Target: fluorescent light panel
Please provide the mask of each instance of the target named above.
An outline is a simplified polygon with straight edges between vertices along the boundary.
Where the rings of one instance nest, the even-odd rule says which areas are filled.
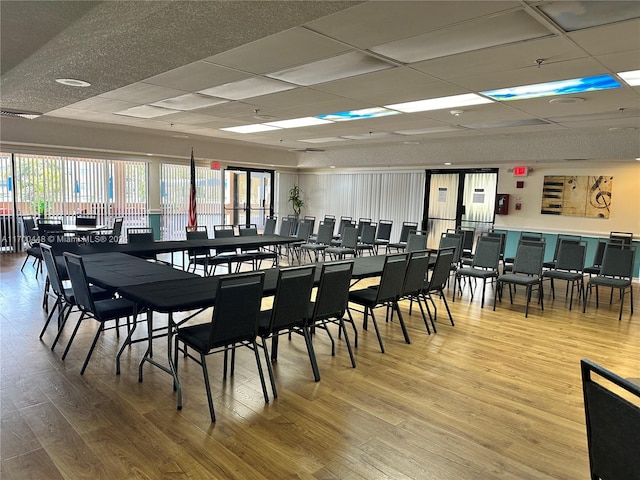
[[[635,71],[619,72],[618,76],[624,80],[628,85],[633,86],[640,86],[640,70],[633,70]]]
[[[394,67],[395,66],[377,58],[355,51],[349,53],[310,63],[272,73],[267,75],[268,77],[281,80],[298,85],[304,86],[308,86],[377,71]]]
[[[266,125],[281,128],[294,128],[324,124],[333,122],[314,117],[303,117],[301,118],[291,119],[274,122],[270,122],[263,124]]]
[[[348,140],[347,138],[337,137],[326,137],[322,138],[306,139],[299,140],[297,141],[315,144],[322,143],[339,142]]]
[[[365,134],[345,135],[341,137],[344,137],[342,138],[355,140],[370,139],[382,138],[391,135],[391,133],[389,132],[370,132]]]
[[[215,96],[231,100],[240,100],[288,90],[296,88],[296,86],[289,83],[285,83],[277,80],[259,77],[254,77],[243,80],[229,83],[199,91],[200,94]]]
[[[612,0],[602,1],[567,1],[563,0],[541,5],[537,7],[556,23],[564,30],[569,32],[622,21],[640,17],[640,13],[637,2],[633,1],[616,1]]]
[[[403,130],[393,132],[402,135],[416,135],[438,133],[456,131],[461,130],[465,130],[459,127],[445,126],[441,126],[439,127],[435,127],[419,129]]]
[[[390,105],[384,107],[406,113],[410,113],[424,111],[444,109],[474,105],[492,103],[492,100],[475,94],[464,94],[423,100]]]
[[[152,103],[151,105],[166,108],[184,111],[188,111],[229,102],[227,100],[193,93],[187,94],[172,98],[167,99]]]
[[[380,117],[399,114],[401,112],[380,107],[373,107],[364,109],[340,112],[329,114],[318,115],[317,118],[334,121],[344,121],[375,118]]]
[[[618,88],[623,86],[610,75],[600,75],[598,76],[588,77],[521,86],[507,88],[480,92],[485,95],[498,101],[507,101],[570,94]]]
[[[265,131],[276,130],[278,129],[278,127],[265,125],[266,124],[251,124],[247,125],[221,128],[220,130],[225,131],[236,133],[242,133],[246,134],[249,133],[256,133]]]
[[[475,129],[502,128],[509,127],[527,126],[542,125],[547,125],[551,123],[540,119],[534,118],[530,119],[526,119],[488,123],[483,123],[463,124],[462,126],[466,128]]]

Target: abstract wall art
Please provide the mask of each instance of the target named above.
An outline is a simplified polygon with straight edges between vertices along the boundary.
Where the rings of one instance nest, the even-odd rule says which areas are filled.
[[[541,214],[576,216],[609,219],[611,209],[613,176],[566,176],[545,176],[543,187],[541,207]]]

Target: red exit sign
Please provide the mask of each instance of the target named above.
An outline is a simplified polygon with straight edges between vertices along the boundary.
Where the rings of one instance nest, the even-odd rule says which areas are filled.
[[[518,166],[513,168],[513,176],[516,177],[524,177],[528,175],[528,167],[524,166]]]
[[[214,170],[220,170],[221,168],[221,167],[220,163],[216,161],[212,161],[211,164],[211,169]]]

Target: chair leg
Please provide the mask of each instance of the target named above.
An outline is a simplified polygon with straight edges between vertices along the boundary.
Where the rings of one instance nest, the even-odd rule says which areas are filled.
[[[620,306],[619,317],[619,321],[621,321],[623,308],[624,300],[624,293],[625,289],[624,287],[620,289]]]
[[[527,285],[526,290],[526,299],[525,314],[525,318],[529,317],[528,316],[529,302],[530,302],[531,294],[531,286],[529,285]]]
[[[200,354],[201,360],[201,365],[203,373],[207,397],[211,420],[213,422],[217,421],[216,420],[214,408],[213,401],[211,393],[210,386],[208,371],[206,363],[206,356],[202,353]]]
[[[355,358],[353,352],[347,332],[345,323],[343,318],[339,318],[339,329],[343,329],[342,330],[344,334],[345,341],[349,354],[351,362],[353,368],[357,367],[356,366]]]
[[[258,353],[259,346],[254,338],[251,349],[253,350],[255,358],[260,379],[264,398],[265,399],[265,403],[269,403],[269,398],[263,372],[262,365],[260,360],[259,351]]]
[[[85,315],[84,311],[78,320],[70,338],[65,349],[61,358],[63,360],[65,359],[71,345],[72,344],[76,334]],[[58,337],[55,338],[54,345],[57,340]]]
[[[392,312],[394,308],[397,311],[399,320],[405,341],[407,344],[411,344],[410,340],[406,326],[404,322],[403,317],[398,304],[395,300],[392,305]]]
[[[455,324],[451,314],[445,294],[441,290],[440,295],[441,293],[441,299],[442,299],[446,309],[450,321],[450,325],[455,326]]]
[[[129,331],[127,336],[123,342],[120,348],[116,357],[116,374],[119,375],[120,373],[120,359],[123,352],[126,346],[129,345],[133,334],[135,331],[137,324],[137,315],[134,315],[132,328]]]
[[[57,297],[55,302],[50,311],[43,327],[39,335],[39,339],[43,339],[42,338],[49,324],[51,319],[57,308],[60,308],[62,301],[61,297]],[[57,314],[60,315],[60,312]]]
[[[277,390],[275,382],[273,368],[269,355],[268,349],[265,338],[261,337],[262,348],[264,353],[265,359],[267,366],[268,373],[270,380],[272,391],[274,398],[278,398]]]
[[[352,326],[354,333],[354,347],[357,348],[358,344],[358,334],[356,326],[349,309],[347,309],[346,312],[348,315],[349,319],[347,320]],[[344,321],[344,316],[342,320]]]
[[[381,351],[381,353],[385,353],[383,342],[380,334],[375,316],[375,315],[372,308],[371,310],[371,314],[372,322],[374,326],[379,344]],[[367,311],[367,307],[365,307],[365,312]]]
[[[81,375],[83,375],[91,357],[100,335],[104,329],[104,322],[100,322],[100,325],[95,335],[92,343],[88,353],[86,357],[80,372]]]
[[[308,326],[304,326],[302,329],[310,361],[314,376],[314,379],[317,383],[320,379],[320,375],[314,350],[311,337],[311,334]]]

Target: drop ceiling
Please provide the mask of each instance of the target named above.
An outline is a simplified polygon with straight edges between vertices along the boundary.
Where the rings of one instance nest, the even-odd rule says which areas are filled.
[[[627,160],[640,156],[640,88],[621,82],[621,89],[587,92],[564,97],[545,97],[434,110],[241,134],[223,129],[309,117],[523,85],[608,74],[640,69],[640,2],[632,1],[406,1],[343,2],[339,1],[181,1],[29,2],[1,1],[1,110],[42,113],[34,121],[3,116],[2,141],[7,146],[25,139],[37,144],[38,134],[23,136],[28,131],[83,129],[117,141],[118,134],[163,137],[176,142],[253,147],[274,152],[321,150],[312,161],[306,153],[297,154],[295,165],[309,168],[315,165],[359,166],[367,157],[394,156],[392,164],[401,165],[442,156],[477,164],[520,157],[554,161],[565,158],[607,158]],[[57,134],[58,146],[91,149],[92,142]],[[59,77],[89,81],[90,87],[73,87],[55,83]],[[586,148],[584,138],[601,140]],[[133,141],[127,150],[138,150]]]

